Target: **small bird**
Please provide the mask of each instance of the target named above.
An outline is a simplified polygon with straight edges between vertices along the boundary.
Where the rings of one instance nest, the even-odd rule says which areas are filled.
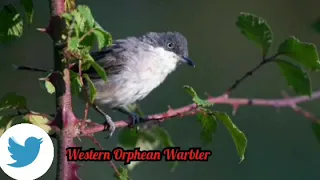
[[[34,137],[30,137],[26,139],[25,144],[24,146],[16,142],[13,137],[10,137],[9,140],[9,145],[8,149],[11,154],[12,159],[17,161],[13,163],[8,165],[12,167],[19,168],[24,167],[30,164],[37,158],[40,148],[40,146],[42,142],[42,138],[38,139]]]
[[[143,119],[135,114],[130,112],[125,108],[129,105],[145,98],[148,94],[162,83],[170,73],[174,71],[178,65],[178,64],[185,63],[195,68],[194,62],[188,58],[188,45],[187,40],[180,32],[150,32],[138,37],[130,37],[123,39],[115,40],[112,45],[100,51],[91,53],[92,56],[98,64],[102,66],[106,72],[108,77],[107,81],[102,80],[94,69],[93,67],[84,72],[88,75],[93,82],[97,90],[97,95],[93,105],[94,109],[105,117],[109,130],[111,136],[115,129],[115,125],[111,118],[101,110],[99,106],[106,105],[127,115],[131,118],[133,125]],[[78,66],[73,66],[73,70],[77,72],[78,70]]]

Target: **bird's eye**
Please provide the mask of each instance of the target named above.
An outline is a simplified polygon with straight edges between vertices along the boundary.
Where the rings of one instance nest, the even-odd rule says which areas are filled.
[[[172,47],[173,49],[173,43],[169,42],[168,44],[167,42],[167,47],[171,49]]]

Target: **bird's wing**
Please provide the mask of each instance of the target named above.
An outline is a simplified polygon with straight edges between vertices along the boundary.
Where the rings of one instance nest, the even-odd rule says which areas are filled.
[[[15,141],[13,137],[10,137],[9,140],[9,145],[8,149],[11,154],[12,159],[17,160],[21,159],[21,157],[25,156],[25,153],[22,152],[25,152],[25,147],[19,144]]]
[[[103,50],[94,52],[91,52],[91,55],[96,62],[101,66],[103,67],[107,74],[107,75],[111,75],[118,74],[126,63],[128,59],[128,58],[123,56],[123,52],[129,50],[128,48],[133,48],[135,47],[131,47],[130,42],[133,40],[129,39],[125,39],[121,40],[116,40],[112,46],[108,47]],[[100,78],[96,71],[95,71],[93,67],[91,67],[87,70],[83,72],[88,74],[90,78],[94,79],[95,78]]]

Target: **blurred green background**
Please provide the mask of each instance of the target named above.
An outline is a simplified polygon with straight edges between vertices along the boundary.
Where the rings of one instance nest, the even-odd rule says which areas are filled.
[[[309,27],[320,15],[319,8],[320,2],[316,0],[284,0],[280,1],[272,0],[173,0],[114,0],[97,1],[77,0],[77,4],[85,4],[90,7],[97,21],[108,31],[112,33],[114,39],[130,36],[137,36],[150,31],[178,31],[184,34],[188,39],[190,56],[197,64],[196,68],[182,66],[167,79],[164,83],[141,102],[141,106],[146,114],[161,112],[167,110],[167,105],[178,107],[191,103],[191,97],[182,89],[182,85],[191,85],[201,96],[206,92],[214,96],[220,95],[238,78],[262,60],[260,52],[254,43],[247,40],[235,26],[235,22],[240,12],[248,12],[256,14],[267,20],[274,33],[273,53],[279,44],[289,35],[293,35],[302,41],[312,42],[320,47],[320,36]],[[296,180],[315,180],[320,178],[320,146],[313,134],[310,125],[310,121],[289,109],[283,109],[279,111],[270,107],[242,107],[232,118],[239,128],[248,136],[248,147],[245,160],[240,164],[232,139],[223,126],[219,126],[213,142],[204,148],[212,150],[213,154],[208,162],[181,162],[175,171],[171,174],[169,164],[165,162],[148,162],[140,164],[130,174],[133,179],[146,180],[178,179],[255,180],[285,179]],[[51,40],[47,35],[36,31],[35,28],[44,27],[48,24],[49,14],[48,1],[35,1],[35,7],[34,24],[25,26],[23,37],[6,46],[0,45],[0,76],[1,86],[0,95],[10,91],[14,91],[27,97],[29,105],[33,110],[54,113],[54,96],[48,94],[45,90],[40,88],[38,79],[42,74],[31,72],[17,72],[12,70],[11,64],[28,65],[50,69],[53,65]],[[232,94],[236,97],[281,98],[281,89],[290,92],[276,65],[271,64],[263,68],[252,77],[247,80]],[[200,146],[200,127],[194,116],[185,118],[170,120],[160,125],[167,129],[176,145],[185,148]],[[106,162],[88,162],[82,163],[79,173],[82,180],[93,179],[99,180],[112,178],[113,171]],[[95,135],[105,149],[111,149],[117,145],[117,132],[110,141],[105,139],[106,134],[100,133]],[[313,101],[302,106],[319,115],[318,107],[319,101]],[[84,104],[76,98],[74,108],[78,116],[83,116]],[[55,179],[56,161],[51,168],[41,179]],[[312,73],[314,91],[320,87],[320,74]],[[92,142],[83,137],[82,142],[85,148],[95,147]],[[103,119],[92,110],[89,117],[102,123]],[[231,107],[216,105],[216,109],[226,111],[231,115]],[[110,112],[114,119],[121,119],[127,117],[115,112]],[[10,179],[1,170],[0,179]],[[1,6],[9,1],[1,1]],[[19,4],[17,0],[10,1]]]

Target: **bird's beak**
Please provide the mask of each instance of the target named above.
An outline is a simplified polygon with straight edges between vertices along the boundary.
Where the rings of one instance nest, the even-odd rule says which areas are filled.
[[[188,57],[184,57],[184,55],[181,59],[181,62],[185,63],[193,67],[195,67],[195,63],[190,59]]]

